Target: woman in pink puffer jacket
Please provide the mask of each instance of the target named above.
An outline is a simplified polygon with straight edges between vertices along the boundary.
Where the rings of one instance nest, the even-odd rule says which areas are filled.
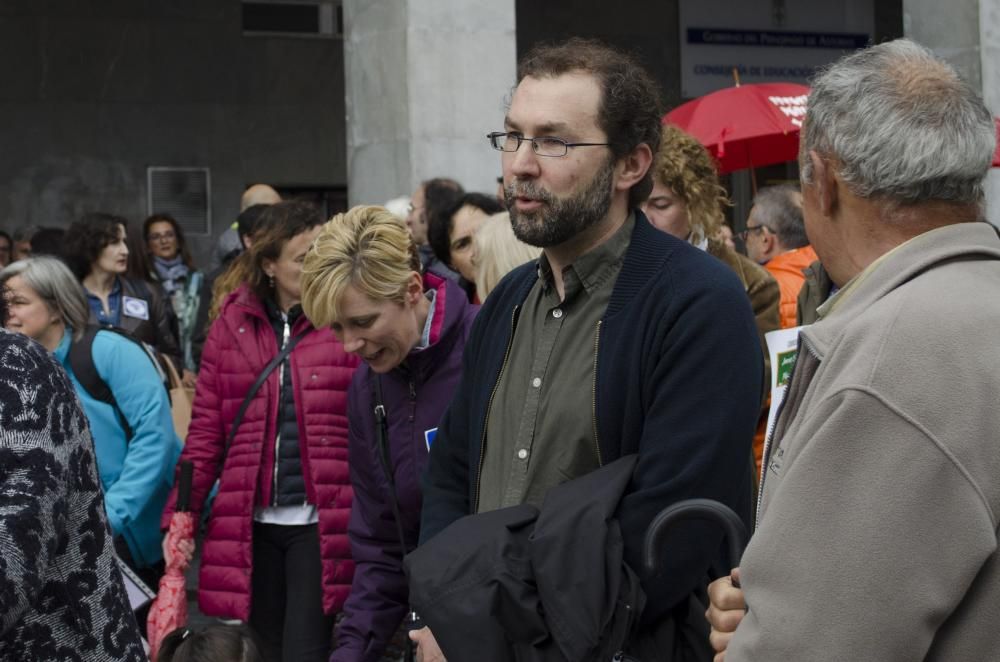
[[[191,510],[197,518],[214,483],[220,481],[206,530],[199,580],[199,605],[204,614],[247,621],[261,638],[266,660],[325,661],[330,653],[333,618],[349,594],[354,569],[346,533],[352,498],[348,466],[346,395],[358,359],[346,352],[328,329],[316,329],[301,312],[299,286],[302,259],[323,221],[318,212],[305,203],[287,202],[272,206],[262,217],[251,248],[234,263],[244,284],[225,298],[204,346],[189,434],[181,458],[194,464]],[[269,375],[250,401],[228,452],[224,448],[235,418],[253,384],[282,347],[300,336],[293,350]],[[167,528],[177,495],[172,493],[161,523]]]

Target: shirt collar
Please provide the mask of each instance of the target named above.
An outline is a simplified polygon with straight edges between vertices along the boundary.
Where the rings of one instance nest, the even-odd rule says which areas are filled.
[[[116,277],[113,282],[112,287],[109,293],[109,297],[113,296],[117,296],[121,294],[122,289],[121,282],[120,278]],[[93,293],[84,287],[87,297],[98,301],[102,300],[97,295]]]
[[[623,260],[630,243],[635,223],[635,212],[630,212],[622,226],[606,241],[577,258],[575,262],[563,269],[565,296],[564,301],[569,301],[577,295],[582,287],[589,295],[601,287],[609,277],[614,276]],[[552,269],[547,257],[543,252],[538,261],[538,274],[547,289],[552,286]]]

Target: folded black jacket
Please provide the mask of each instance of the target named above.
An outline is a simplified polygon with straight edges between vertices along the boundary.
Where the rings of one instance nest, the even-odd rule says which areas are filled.
[[[572,480],[549,491],[540,510],[527,504],[461,518],[406,558],[405,565],[410,581],[410,603],[433,632],[446,658],[452,661],[608,661],[623,647],[635,628],[645,600],[635,573],[625,564],[622,535],[614,514],[631,478],[637,456],[628,455],[576,480]]]

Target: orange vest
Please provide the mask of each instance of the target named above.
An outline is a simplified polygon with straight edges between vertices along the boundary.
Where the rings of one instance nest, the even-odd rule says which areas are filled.
[[[764,265],[777,281],[780,289],[780,314],[781,328],[790,328],[796,326],[796,312],[797,298],[805,280],[803,270],[818,259],[817,255],[810,245],[806,246],[778,255]]]

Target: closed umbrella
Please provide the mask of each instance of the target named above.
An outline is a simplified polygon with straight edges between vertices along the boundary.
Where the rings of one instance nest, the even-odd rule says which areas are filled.
[[[194,537],[194,523],[192,515],[188,510],[190,499],[192,475],[192,464],[186,460],[181,463],[176,510],[172,515],[167,535],[167,546],[170,552],[164,575],[160,581],[157,596],[150,608],[147,621],[147,631],[151,659],[155,660],[162,640],[172,631],[185,625],[187,620],[186,578],[185,573],[189,563],[179,548],[182,541],[191,541]]]
[[[716,159],[720,174],[794,160],[797,158],[801,123],[804,118],[809,87],[790,83],[762,83],[740,85],[716,91],[681,105],[665,115],[662,122],[674,125],[697,138]]]

